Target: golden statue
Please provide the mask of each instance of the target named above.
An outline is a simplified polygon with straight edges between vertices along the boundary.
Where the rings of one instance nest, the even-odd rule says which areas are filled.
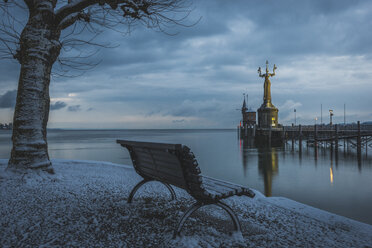
[[[263,77],[265,78],[264,87],[264,98],[263,98],[265,107],[266,106],[269,107],[273,106],[271,102],[271,83],[269,79],[269,77],[271,77],[275,76],[275,71],[277,68],[275,64],[274,65],[273,69],[273,73],[269,73],[268,65],[268,61],[266,61],[266,73],[264,74],[261,73],[261,67],[258,68],[259,77]]]

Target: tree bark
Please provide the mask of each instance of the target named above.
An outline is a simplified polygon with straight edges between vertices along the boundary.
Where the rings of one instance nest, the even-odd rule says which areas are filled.
[[[49,91],[50,76],[52,67],[60,52],[61,47],[59,41],[60,33],[54,25],[54,14],[52,1],[45,0],[43,1],[36,1],[34,8],[30,9],[30,14],[28,22],[22,32],[20,40],[20,48],[18,52],[17,57],[21,65],[17,96],[13,122],[13,130],[12,137],[13,145],[11,153],[11,157],[8,164],[8,168],[17,170],[34,169],[43,169],[53,174],[53,169],[48,155],[47,134],[47,124],[49,113],[50,102]]]

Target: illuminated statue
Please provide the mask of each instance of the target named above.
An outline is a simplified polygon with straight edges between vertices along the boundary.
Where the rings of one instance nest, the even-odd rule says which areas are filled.
[[[278,126],[278,112],[279,110],[272,104],[271,91],[271,86],[270,77],[276,76],[275,75],[275,71],[277,68],[275,64],[274,63],[273,73],[269,73],[268,65],[268,61],[266,61],[266,73],[262,75],[261,68],[260,66],[258,69],[259,77],[265,78],[264,85],[264,91],[263,102],[261,106],[257,111],[258,117],[258,127],[263,128],[277,128]]]
[[[263,98],[265,106],[270,107],[272,106],[271,99],[271,83],[269,79],[269,77],[271,77],[275,76],[275,71],[277,68],[275,64],[274,63],[273,73],[269,73],[268,65],[268,61],[266,61],[266,73],[264,74],[261,73],[261,67],[258,68],[259,77],[263,77],[265,78],[264,87],[264,98]]]

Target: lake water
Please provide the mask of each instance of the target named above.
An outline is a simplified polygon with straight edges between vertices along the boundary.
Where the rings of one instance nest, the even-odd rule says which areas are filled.
[[[317,158],[315,157],[314,148],[304,145],[301,154],[297,145],[293,151],[291,145],[279,148],[255,148],[238,139],[236,130],[48,130],[49,153],[51,158],[91,160],[106,161],[124,164],[131,164],[128,152],[114,141],[121,139],[173,143],[179,143],[189,146],[197,158],[203,174],[247,186],[258,190],[268,196],[284,196],[299,202],[367,223],[372,224],[372,174],[372,151],[367,155],[364,149],[361,163],[358,163],[355,150],[351,148],[347,151],[342,146],[337,154],[329,148],[319,149]],[[11,147],[11,131],[0,130],[0,158],[9,158]]]

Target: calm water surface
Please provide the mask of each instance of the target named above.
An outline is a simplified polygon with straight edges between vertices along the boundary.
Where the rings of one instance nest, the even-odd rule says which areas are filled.
[[[132,164],[127,151],[116,143],[116,139],[127,139],[141,141],[148,141],[174,143],[181,143],[189,146],[196,156],[203,174],[244,185],[258,190],[268,196],[283,196],[322,209],[367,223],[372,224],[372,216],[370,212],[372,208],[372,151],[368,151],[368,157],[364,149],[362,163],[358,164],[354,149],[344,150],[342,146],[337,155],[329,148],[319,149],[317,158],[312,147],[307,148],[304,144],[301,154],[297,145],[293,152],[290,145],[280,148],[256,148],[238,139],[235,130],[48,130],[49,153],[51,158],[93,160],[106,161],[124,164]],[[11,131],[0,130],[0,158],[9,158],[11,145]]]

